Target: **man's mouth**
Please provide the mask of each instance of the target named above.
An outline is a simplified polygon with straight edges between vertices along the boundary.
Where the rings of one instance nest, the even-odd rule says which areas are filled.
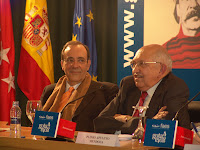
[[[81,71],[70,71],[70,73],[75,74],[81,73]]]
[[[138,74],[134,75],[134,79],[144,78],[143,77],[142,75],[136,75]]]

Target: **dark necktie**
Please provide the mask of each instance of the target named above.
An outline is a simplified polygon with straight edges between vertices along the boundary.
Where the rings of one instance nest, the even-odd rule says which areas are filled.
[[[140,97],[139,102],[139,106],[143,106],[144,101],[146,97],[148,94],[146,91],[143,91]],[[133,117],[139,117],[139,113],[138,109],[137,109],[134,114]]]

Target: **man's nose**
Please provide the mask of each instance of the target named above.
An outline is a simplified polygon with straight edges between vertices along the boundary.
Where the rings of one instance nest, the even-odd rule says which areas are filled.
[[[76,59],[73,63],[73,67],[79,67],[80,64]]]
[[[139,72],[139,67],[137,63],[132,69],[132,73],[134,73]]]

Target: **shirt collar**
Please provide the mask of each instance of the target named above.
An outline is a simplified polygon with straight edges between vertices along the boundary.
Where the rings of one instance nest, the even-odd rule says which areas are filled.
[[[79,86],[81,83],[81,82],[73,86],[69,86],[71,85],[66,81],[66,91],[68,91],[70,87],[72,87],[76,90]]]
[[[157,87],[160,83],[162,80],[161,78],[161,80],[148,90],[147,89],[148,96],[152,97]]]
[[[180,29],[178,34],[177,37],[182,39],[183,38],[193,37],[197,37],[200,36],[200,32],[199,32],[194,36],[188,36],[184,35],[182,28],[182,26],[180,26]]]

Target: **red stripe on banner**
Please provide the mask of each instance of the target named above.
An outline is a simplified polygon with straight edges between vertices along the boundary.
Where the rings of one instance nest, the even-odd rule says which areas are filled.
[[[28,99],[33,100],[39,100],[43,90],[45,86],[50,84],[50,80],[48,78],[41,69],[36,62],[23,47],[21,47],[20,60],[19,65],[17,82],[19,86],[22,91],[27,97]]]

